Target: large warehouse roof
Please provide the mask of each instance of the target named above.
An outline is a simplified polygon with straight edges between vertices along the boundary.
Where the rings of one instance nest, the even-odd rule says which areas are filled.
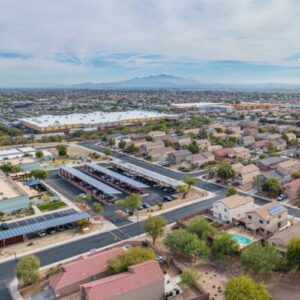
[[[148,186],[142,183],[127,177],[123,175],[118,173],[111,170],[98,165],[97,164],[87,163],[86,165],[90,167],[91,168],[118,180],[122,182],[126,183],[131,186],[137,188],[147,188]]]
[[[110,195],[113,194],[120,194],[121,192],[99,181],[90,176],[89,176],[74,168],[66,166],[60,168],[85,182],[99,190],[105,193]]]
[[[75,222],[80,220],[89,218],[90,216],[91,215],[85,212],[81,212],[83,213],[77,213],[70,215],[65,216],[49,220],[36,223],[22,226],[14,228],[7,230],[0,231],[0,240],[4,240],[10,238],[27,234],[36,232],[50,228],[66,224]]]
[[[112,163],[123,168],[141,175],[144,176],[148,177],[173,187],[176,188],[179,186],[184,185],[184,183],[162,175],[158,173],[150,171],[141,167],[134,165],[131,164],[124,161],[118,160],[114,160]]]
[[[114,112],[104,112],[100,111],[89,113],[84,114],[78,113],[66,115],[45,115],[37,117],[27,118],[22,118],[21,121],[40,127],[58,126],[65,125],[70,125],[79,124],[83,126],[98,125],[107,125],[124,121],[128,121],[129,122],[133,120],[143,119],[160,118],[171,118],[176,116],[174,115],[165,114],[153,111],[132,110],[134,111]]]

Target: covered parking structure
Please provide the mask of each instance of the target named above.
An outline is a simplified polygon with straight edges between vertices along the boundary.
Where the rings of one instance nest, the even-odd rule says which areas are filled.
[[[110,186],[100,181],[99,181],[92,177],[87,175],[84,173],[72,167],[65,166],[60,168],[59,175],[64,179],[80,189],[86,193],[91,195],[95,200],[108,205],[117,200],[116,195],[121,194],[121,192]]]
[[[14,244],[24,241],[25,235],[45,230],[72,223],[85,219],[89,219],[91,215],[85,212],[80,212],[82,213],[77,213],[66,215],[48,220],[43,221],[16,227],[6,230],[0,231],[0,247],[3,247]]]
[[[99,165],[90,163],[88,163],[84,165],[84,171],[102,181],[107,182],[107,183],[128,194],[133,193],[143,193],[143,189],[150,187],[145,184],[130,178],[121,174]]]
[[[119,160],[115,160],[111,162],[115,168],[118,169],[122,170],[146,179],[150,181],[150,182],[154,182],[160,185],[161,186],[169,188],[176,190],[179,186],[186,185],[181,181],[175,180],[171,178],[164,176],[160,174],[129,163],[124,161]]]

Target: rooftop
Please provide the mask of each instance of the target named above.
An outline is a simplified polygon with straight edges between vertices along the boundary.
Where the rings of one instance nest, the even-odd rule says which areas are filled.
[[[109,125],[109,123],[113,123],[117,122],[128,121],[137,119],[154,118],[160,117],[161,118],[175,117],[175,115],[171,115],[152,111],[132,110],[134,111],[116,112],[105,112],[99,111],[83,114],[78,113],[65,115],[45,115],[38,117],[26,118],[22,118],[21,121],[40,127],[58,126],[65,125],[72,125],[76,124],[87,125],[96,125],[100,124]]]
[[[249,213],[256,212],[260,217],[267,221],[268,220],[272,219],[273,217],[283,213],[288,211],[287,210],[283,205],[276,203],[278,202],[274,202],[263,205],[259,206],[253,210],[247,213]]]
[[[106,300],[113,299],[119,295],[125,294],[143,287],[160,281],[164,281],[164,276],[157,261],[147,261],[142,263],[129,267],[127,272],[107,277],[82,285],[85,291],[88,296],[88,300]]]
[[[230,196],[225,198],[218,201],[216,202],[220,202],[224,204],[227,208],[232,209],[245,205],[251,202],[254,202],[254,199],[250,196],[243,196],[236,194],[237,195]]]

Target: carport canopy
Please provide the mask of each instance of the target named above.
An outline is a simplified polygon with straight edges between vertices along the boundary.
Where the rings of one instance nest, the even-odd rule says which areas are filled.
[[[139,189],[148,188],[148,186],[142,183],[132,179],[128,177],[113,171],[109,169],[96,164],[88,163],[85,165],[93,169],[109,176],[112,178],[116,179],[131,186]]]
[[[82,213],[77,213],[53,219],[40,222],[32,224],[22,226],[6,230],[4,230],[0,231],[0,240],[4,240],[6,239],[24,235],[48,229],[49,228],[55,227],[66,224],[75,222],[83,219],[87,219],[91,217],[91,215],[85,212],[80,212]]]
[[[182,181],[178,181],[160,174],[143,168],[135,165],[133,165],[124,161],[118,160],[114,160],[112,163],[115,165],[127,170],[138,174],[138,175],[147,177],[152,179],[157,182],[161,182],[162,183],[170,186],[174,188],[176,188],[180,186],[185,185]]]
[[[103,192],[106,194],[110,195],[115,194],[121,194],[121,192],[99,181],[92,177],[87,175],[80,171],[74,168],[66,166],[65,166],[60,168],[64,170],[64,171],[72,175],[86,183]]]

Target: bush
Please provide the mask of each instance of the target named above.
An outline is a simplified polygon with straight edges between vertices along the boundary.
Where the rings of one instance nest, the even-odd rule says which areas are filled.
[[[18,279],[22,281],[24,285],[28,285],[32,284],[37,283],[40,277],[38,270],[40,267],[40,261],[36,256],[32,255],[27,255],[29,256],[25,256],[21,257],[16,267],[16,275]]]
[[[127,250],[123,253],[119,255],[115,258],[109,261],[108,262],[107,272],[111,275],[116,274],[127,271],[129,266],[144,262],[144,261],[153,260],[157,257],[156,256],[154,252],[151,248],[139,247],[132,247]]]
[[[195,285],[197,282],[200,276],[199,272],[194,268],[186,268],[181,275],[181,279],[182,283],[187,285],[190,286]]]
[[[206,239],[209,234],[213,234],[215,231],[215,229],[211,223],[205,218],[201,216],[196,216],[198,217],[195,217],[191,220],[188,223],[186,227],[188,232],[196,234],[200,239]]]

